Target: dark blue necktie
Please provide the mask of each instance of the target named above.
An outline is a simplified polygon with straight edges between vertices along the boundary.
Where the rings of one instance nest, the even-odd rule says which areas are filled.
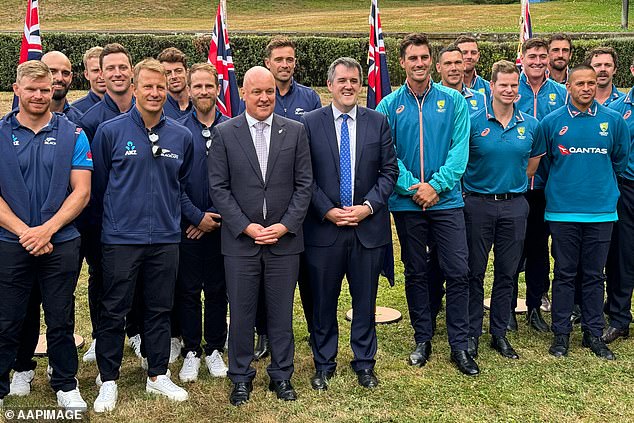
[[[350,140],[347,119],[350,117],[346,114],[341,115],[343,121],[341,126],[340,143],[340,170],[341,174],[340,183],[340,195],[342,207],[348,206],[352,206],[352,188],[351,167]]]

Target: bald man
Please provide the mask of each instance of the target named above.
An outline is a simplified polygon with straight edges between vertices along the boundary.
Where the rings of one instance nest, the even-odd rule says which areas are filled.
[[[312,172],[308,141],[303,125],[275,114],[275,79],[265,67],[257,66],[246,71],[242,92],[246,108],[244,113],[215,127],[212,136],[212,144],[208,160],[210,193],[213,203],[222,217],[221,236],[222,253],[225,257],[226,284],[231,313],[229,332],[229,377],[234,385],[229,402],[236,407],[248,401],[256,371],[251,365],[253,358],[255,315],[260,287],[264,291],[267,314],[267,325],[272,348],[270,364],[267,369],[270,379],[269,389],[276,392],[278,399],[290,401],[297,399],[290,381],[293,371],[294,343],[292,325],[293,298],[299,267],[299,255],[304,249],[302,225],[310,201],[312,189]]]
[[[71,122],[78,124],[80,118],[82,114],[80,110],[68,103],[67,94],[72,83],[73,74],[72,69],[72,64],[66,55],[58,51],[51,51],[42,56],[41,61],[49,67],[53,76],[53,95],[51,103],[51,111],[64,114]]]

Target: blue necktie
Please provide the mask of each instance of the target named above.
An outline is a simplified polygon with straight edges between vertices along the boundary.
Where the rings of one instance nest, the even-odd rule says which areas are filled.
[[[352,206],[352,188],[351,167],[350,140],[347,119],[350,117],[346,114],[341,115],[343,121],[341,126],[340,143],[340,171],[341,175],[340,182],[340,195],[342,207],[348,206]]]

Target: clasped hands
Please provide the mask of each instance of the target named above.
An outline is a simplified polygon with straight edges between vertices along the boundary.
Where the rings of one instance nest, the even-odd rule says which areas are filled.
[[[325,218],[338,226],[358,226],[359,222],[360,222],[371,214],[371,210],[369,206],[365,205],[358,205],[354,206],[346,206],[342,208],[332,208],[326,213]]]
[[[53,246],[50,241],[53,234],[52,230],[47,225],[42,225],[34,227],[27,227],[19,233],[19,243],[28,251],[30,255],[37,256],[45,254],[50,254],[53,250]]]
[[[277,243],[282,236],[286,234],[288,230],[286,226],[280,223],[278,223],[265,227],[256,223],[251,223],[244,229],[243,233],[255,240],[255,244],[262,245],[272,245]]]
[[[221,219],[221,215],[216,213],[210,212],[205,212],[203,218],[200,223],[196,226],[190,224],[186,231],[186,235],[188,239],[199,239],[206,233],[212,232],[221,226],[221,223],[213,219]]]
[[[439,200],[439,196],[434,189],[430,184],[424,182],[420,182],[413,185],[408,188],[409,191],[416,190],[416,191],[412,197],[412,200],[417,204],[424,210],[435,205]]]

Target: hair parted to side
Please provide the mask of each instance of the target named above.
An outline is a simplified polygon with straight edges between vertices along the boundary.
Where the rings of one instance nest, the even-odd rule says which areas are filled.
[[[491,80],[492,82],[496,82],[499,74],[501,73],[505,74],[509,74],[516,73],[519,77],[520,72],[517,65],[507,60],[501,60],[496,62],[492,65]]]
[[[180,50],[174,47],[167,47],[157,56],[157,60],[162,63],[164,62],[171,63],[179,63],[183,64],[184,68],[187,69],[187,56]]]
[[[20,83],[20,82],[24,77],[28,77],[34,79],[47,78],[52,81],[52,75],[50,70],[48,66],[42,62],[38,60],[30,60],[25,62],[24,62],[17,67],[16,76],[16,83]]]
[[[111,54],[122,53],[126,55],[131,66],[132,66],[132,60],[130,55],[127,49],[122,45],[118,43],[110,43],[103,47],[103,49],[99,57],[100,66],[103,70],[103,58]]]
[[[363,76],[362,69],[360,63],[356,59],[348,57],[340,57],[332,62],[329,67],[327,73],[327,79],[330,83],[334,83],[335,75],[335,71],[337,66],[342,65],[349,69],[357,69],[359,73],[359,77],[361,82],[363,80]]]
[[[157,60],[152,58],[148,58],[141,61],[135,65],[134,70],[134,82],[137,83],[139,78],[140,72],[143,70],[147,70],[159,73],[165,77],[165,69],[161,63]]]
[[[86,69],[87,65],[88,60],[95,58],[99,59],[101,54],[103,50],[103,47],[99,46],[95,46],[87,50],[84,54],[82,59],[84,67]]]
[[[549,49],[552,42],[557,41],[567,41],[571,52],[573,49],[572,41],[570,37],[566,34],[562,33],[556,33],[551,35],[547,42]]]
[[[522,45],[521,52],[523,56],[529,49],[539,48],[542,48],[548,51],[548,42],[542,38],[538,38],[534,37],[536,38],[531,38],[525,41]]]
[[[478,43],[477,39],[471,36],[464,35],[460,35],[453,43],[455,46],[459,46],[460,44],[467,43]]]
[[[441,60],[442,56],[446,53],[453,52],[457,52],[461,54],[462,57],[462,52],[460,48],[456,45],[455,44],[451,44],[447,46],[442,48],[439,52],[437,56],[437,62],[438,64]]]
[[[265,49],[265,57],[270,58],[273,50],[278,49],[276,48],[291,47],[295,52],[296,48],[296,43],[287,37],[283,36],[276,36],[271,39],[267,45]]]
[[[612,57],[615,67],[617,66],[618,56],[616,51],[614,48],[606,46],[601,46],[592,49],[586,53],[583,64],[590,66],[593,57],[600,55],[608,54]]]
[[[212,64],[208,63],[196,63],[189,68],[187,75],[187,85],[191,87],[191,75],[197,72],[206,72],[212,75],[217,86],[219,81],[218,76],[217,70]]]
[[[426,45],[431,53],[431,46],[428,39],[425,34],[421,33],[409,33],[401,42],[399,48],[399,57],[404,60],[405,56],[405,53],[408,47],[412,45],[417,46]]]

